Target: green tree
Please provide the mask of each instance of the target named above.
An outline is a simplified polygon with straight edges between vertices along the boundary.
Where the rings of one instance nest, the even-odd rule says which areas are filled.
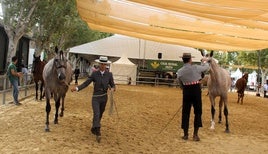
[[[109,36],[112,34],[98,32],[90,30],[85,22],[81,20],[81,19],[77,11],[76,6],[75,0],[68,0],[64,1],[60,0],[55,0],[51,1],[41,1],[38,5],[37,10],[35,15],[35,19],[37,19],[37,23],[34,28],[34,39],[36,43],[36,50],[38,55],[42,51],[46,51],[49,56],[54,51],[54,47],[58,45],[59,49],[65,50],[71,47],[96,40],[105,37]]]
[[[15,55],[16,54],[17,46],[19,39],[28,32],[29,32],[30,28],[28,28],[35,24],[34,20],[32,20],[33,14],[36,8],[38,1],[39,0],[2,0],[1,2],[3,10],[3,20],[0,22],[3,22],[5,30],[9,39],[9,44],[8,48],[7,61],[8,63],[11,62],[11,57]]]

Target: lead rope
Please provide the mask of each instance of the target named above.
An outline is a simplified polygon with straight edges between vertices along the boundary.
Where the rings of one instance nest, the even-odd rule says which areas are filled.
[[[163,128],[162,128],[158,134],[161,134],[167,127],[170,123],[180,111],[182,107],[182,105],[181,105],[178,110],[177,110],[173,116]]]
[[[117,106],[115,101],[114,100],[114,93],[113,95],[114,91],[112,90],[111,89],[110,96],[110,104],[109,115],[111,116],[113,114],[113,110],[115,109],[117,117],[116,132],[117,143],[119,146],[119,139],[118,135],[119,123],[120,118],[118,112]]]

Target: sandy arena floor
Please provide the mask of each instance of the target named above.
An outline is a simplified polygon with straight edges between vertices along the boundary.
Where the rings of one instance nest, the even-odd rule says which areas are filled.
[[[178,110],[180,108],[182,99],[181,90],[177,88],[162,87],[118,85],[117,90],[114,95],[114,99],[118,113],[114,110],[113,114],[109,116],[110,101],[107,105],[102,122],[102,138],[101,143],[97,143],[94,136],[90,132],[92,116],[91,103],[92,85],[77,93],[68,91],[65,103],[65,112],[64,117],[60,117],[58,125],[53,124],[54,113],[55,113],[54,101],[52,101],[52,111],[50,115],[50,128],[51,132],[45,132],[45,101],[35,101],[33,96],[22,101],[23,106],[17,106],[10,104],[0,106],[0,153],[4,154],[23,153],[28,154],[33,153],[50,154],[58,153],[62,154],[77,153],[112,153],[116,154],[121,153],[218,153],[238,153],[263,154],[268,153],[268,99],[263,98],[252,95],[246,95],[243,106],[236,103],[237,96],[236,93],[229,93],[229,108],[230,134],[224,133],[225,127],[225,119],[221,125],[217,123],[214,131],[210,130],[210,103],[205,89],[203,93],[203,128],[200,129],[201,142],[194,142],[191,138],[187,141],[181,140],[182,132],[180,128],[181,116],[181,110],[163,131],[159,133],[166,125]],[[190,134],[193,130],[193,112],[191,117]],[[216,113],[218,118],[218,107]]]

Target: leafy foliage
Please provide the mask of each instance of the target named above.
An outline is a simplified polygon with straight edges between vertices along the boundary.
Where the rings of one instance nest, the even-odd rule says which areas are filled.
[[[19,39],[19,38],[27,33],[32,37],[36,44],[37,52],[48,51],[52,48],[57,45],[64,50],[74,46],[106,37],[112,35],[112,34],[95,31],[90,30],[85,22],[81,20],[77,11],[76,6],[76,0],[1,0],[4,10],[4,23],[10,30],[16,33],[19,28],[24,27],[24,30],[20,31],[20,35],[15,36]],[[31,15],[29,15],[29,11],[32,11]],[[14,46],[18,46],[15,43]]]

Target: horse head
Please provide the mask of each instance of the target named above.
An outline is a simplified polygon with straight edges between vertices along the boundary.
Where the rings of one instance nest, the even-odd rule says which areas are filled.
[[[248,80],[248,72],[245,72],[243,76],[241,77],[243,78],[247,80]]]
[[[61,82],[65,82],[66,76],[67,60],[64,55],[63,51],[62,50],[58,52],[58,51],[57,47],[55,50],[56,52],[56,56],[54,58],[54,62],[53,62],[54,64],[53,65],[57,73],[57,77]]]
[[[206,62],[210,63],[212,59],[213,55],[213,50],[209,53],[211,54],[205,53],[207,52],[203,49],[197,49],[200,51],[203,58],[203,60],[204,58]]]
[[[32,69],[32,73],[35,73],[36,71],[36,69],[39,69],[35,66],[38,65],[39,62],[41,62],[41,56],[39,56],[41,55],[37,56],[34,54],[33,53],[33,58]]]

